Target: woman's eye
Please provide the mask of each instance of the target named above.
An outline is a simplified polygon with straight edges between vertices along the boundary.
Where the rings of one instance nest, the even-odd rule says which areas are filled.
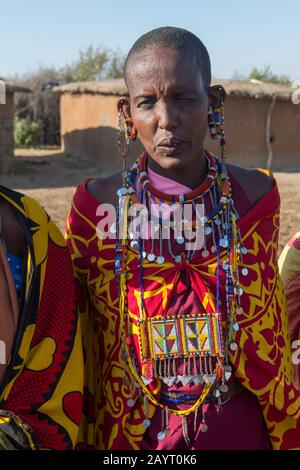
[[[143,100],[145,101],[141,101],[138,105],[138,107],[149,107],[153,105],[153,101],[151,100]]]

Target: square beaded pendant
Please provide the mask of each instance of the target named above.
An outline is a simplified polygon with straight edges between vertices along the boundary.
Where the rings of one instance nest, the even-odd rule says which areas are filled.
[[[160,316],[149,318],[139,324],[139,343],[142,361],[150,361],[163,360],[171,358],[186,359],[194,356],[219,357],[224,357],[224,343],[220,318],[220,314],[216,313],[200,313],[202,314],[190,315],[179,314],[175,316],[160,317]]]

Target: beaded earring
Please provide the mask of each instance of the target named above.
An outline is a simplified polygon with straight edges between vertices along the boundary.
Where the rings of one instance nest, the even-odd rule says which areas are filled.
[[[124,115],[122,109],[119,109],[118,117],[117,134],[117,142],[120,154],[121,154],[122,160],[122,167],[123,175],[125,171],[127,166],[127,162],[129,147],[129,139],[127,127],[125,121]],[[122,101],[121,104],[122,106]]]
[[[135,141],[137,137],[137,131],[134,125],[133,126],[133,122],[132,118],[128,118],[124,120],[125,124],[126,132],[130,141]],[[127,125],[128,121],[130,123],[132,123],[132,125],[130,126]]]
[[[221,148],[221,161],[222,165],[223,173],[226,174],[225,162],[226,154],[227,156],[226,149],[225,133],[224,120],[224,101],[222,96],[221,99],[221,105],[215,106],[209,105],[208,114],[208,125],[211,138],[215,140],[219,139],[219,143]]]
[[[122,109],[122,105],[125,103],[122,99],[120,103],[121,106],[118,115],[117,137],[117,141],[119,149],[122,159],[122,167],[123,175],[125,175],[126,171],[129,149],[130,141],[135,141],[137,137],[137,131],[133,124],[132,122],[132,118],[125,118],[124,113]],[[122,182],[125,182],[124,177]],[[132,123],[130,126],[128,123]]]

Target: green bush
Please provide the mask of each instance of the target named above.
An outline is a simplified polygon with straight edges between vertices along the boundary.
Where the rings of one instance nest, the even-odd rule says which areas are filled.
[[[14,139],[15,147],[29,147],[36,146],[40,144],[40,123],[23,118],[14,118]]]

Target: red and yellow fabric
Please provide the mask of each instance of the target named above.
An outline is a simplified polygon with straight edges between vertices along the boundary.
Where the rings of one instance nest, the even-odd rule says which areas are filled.
[[[74,264],[79,295],[79,307],[82,323],[85,352],[86,379],[85,414],[79,447],[93,447],[99,449],[139,449],[145,432],[143,410],[136,391],[134,408],[130,408],[127,402],[130,397],[130,388],[123,383],[124,374],[121,353],[120,307],[114,272],[115,240],[99,239],[95,229],[100,219],[96,214],[99,203],[88,193],[85,181],[76,191],[68,220],[67,242]],[[235,335],[235,341],[238,345],[238,350],[229,353],[235,375],[244,386],[258,398],[265,420],[273,449],[300,449],[300,394],[292,385],[291,351],[282,283],[278,274],[277,257],[280,200],[276,184],[273,189],[237,222],[248,254],[244,255],[244,263],[250,272],[246,279],[241,277],[241,285],[244,291],[241,301],[245,313],[239,317],[239,330]],[[167,307],[187,289],[180,277],[178,267],[169,259],[162,265],[146,261],[143,270],[145,309],[150,317],[163,315]],[[203,311],[214,312],[216,308],[216,279],[217,259],[215,253],[206,258],[196,257],[184,267],[192,282],[193,292],[197,294]],[[128,257],[129,278],[128,283],[128,301],[130,317],[134,325],[140,315],[139,290],[139,255],[129,248]],[[221,279],[222,304],[225,305],[224,283]],[[150,405],[148,415],[150,419],[154,415],[155,407]],[[159,385],[153,392],[159,397]]]
[[[284,248],[279,260],[279,269],[284,285],[287,303],[287,310],[289,331],[293,347],[294,355],[293,367],[294,373],[294,385],[300,390],[300,320],[300,231],[292,237]]]
[[[47,449],[65,450],[74,448],[78,433],[82,404],[83,378],[83,366],[81,338],[75,294],[72,265],[63,237],[56,226],[39,204],[31,198],[0,186],[0,197],[9,203],[23,231],[26,243],[26,251],[24,261],[26,272],[20,303],[19,322],[12,350],[0,390],[0,442],[11,442],[16,448]]]

